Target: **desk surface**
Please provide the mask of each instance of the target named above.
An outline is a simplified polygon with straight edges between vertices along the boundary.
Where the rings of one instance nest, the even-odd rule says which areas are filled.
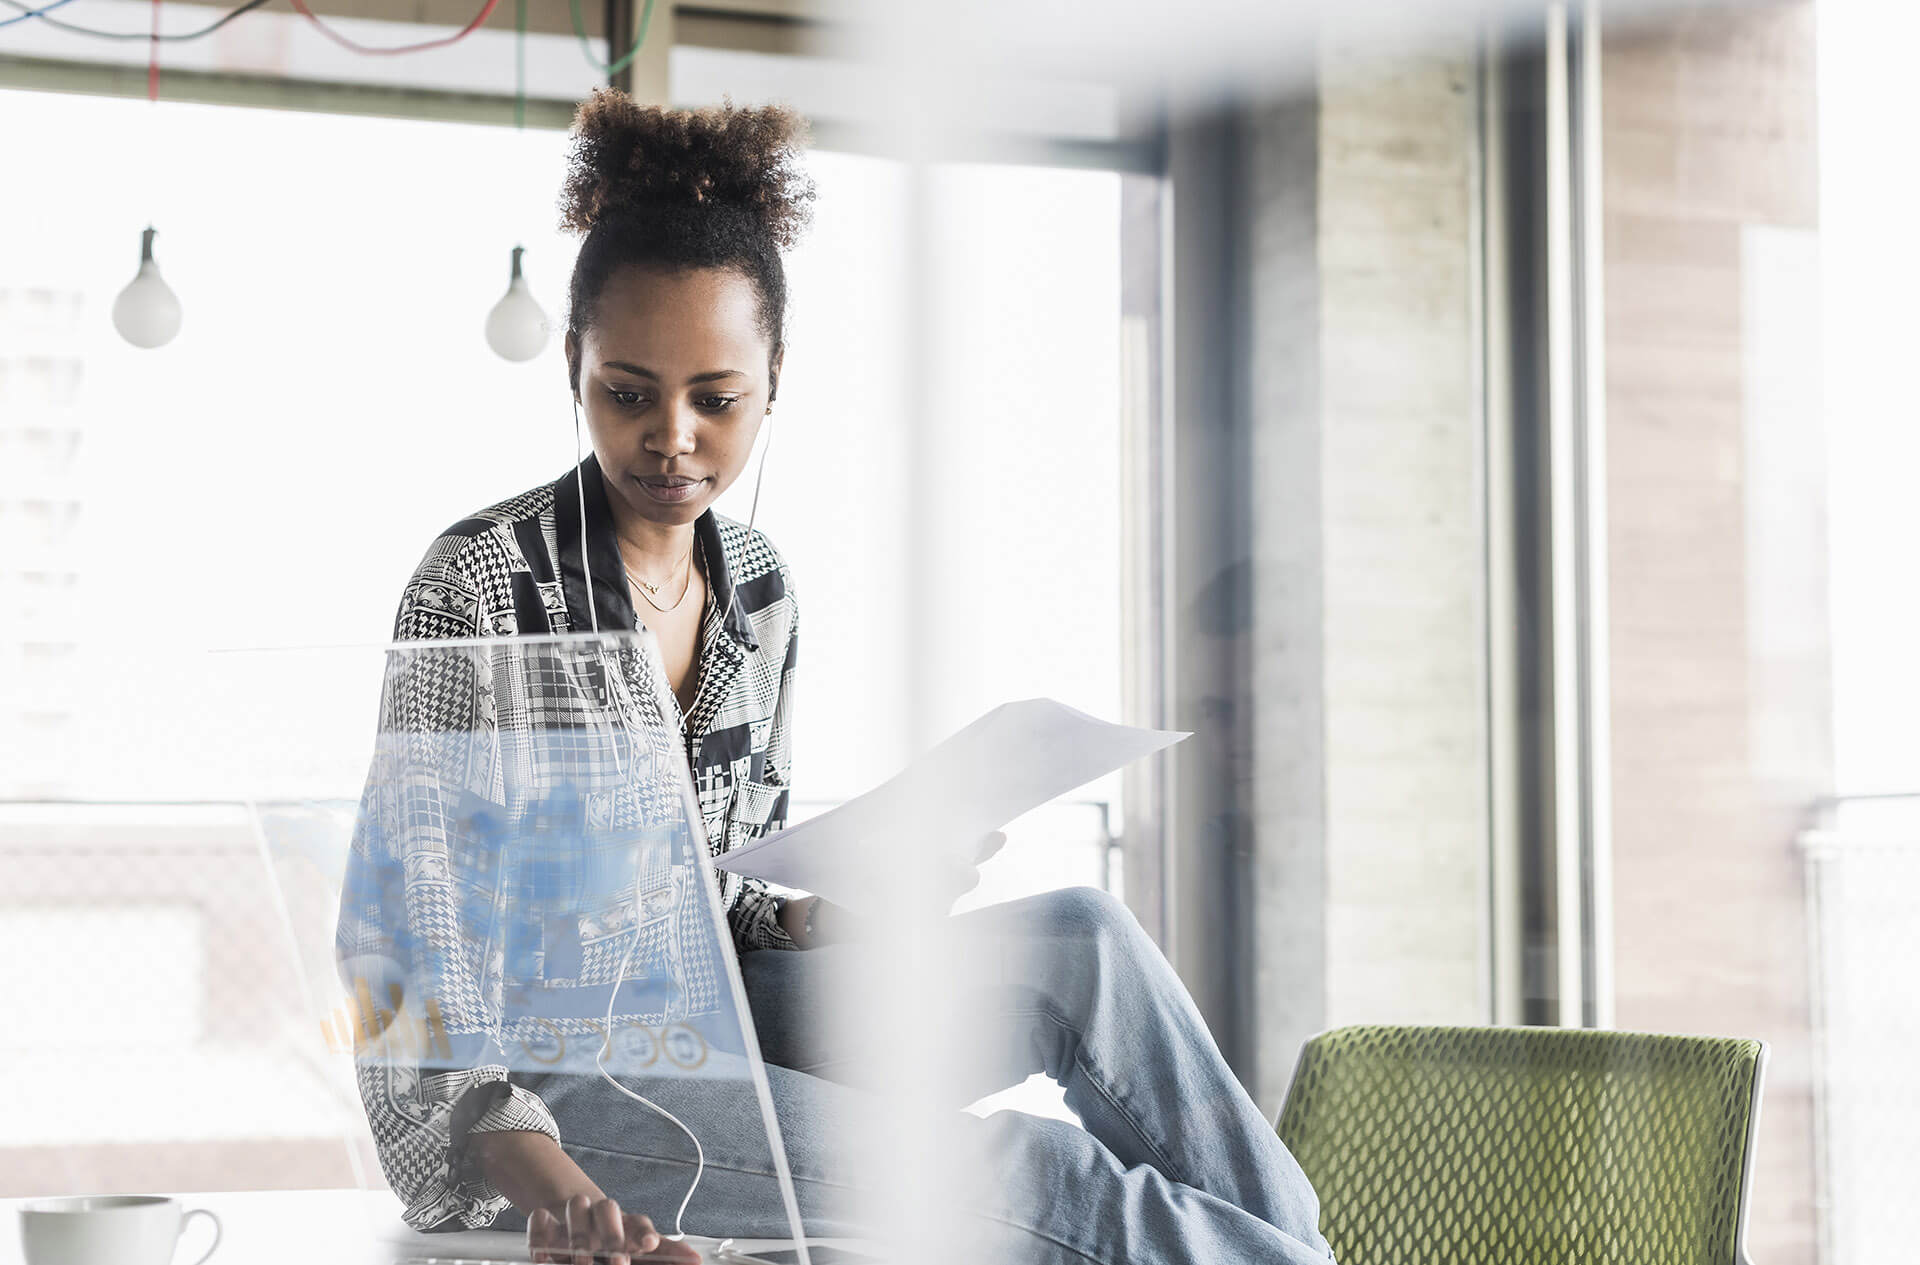
[[[185,1208],[207,1208],[221,1219],[224,1238],[208,1265],[387,1265],[406,1256],[521,1261],[527,1260],[522,1233],[484,1230],[429,1235],[412,1231],[400,1221],[398,1206],[390,1192],[356,1190],[167,1193],[180,1200]],[[1,1199],[9,1226],[0,1249],[0,1265],[23,1265],[16,1209],[31,1199]],[[186,1227],[177,1259],[186,1263],[205,1250],[207,1227],[198,1220]],[[738,1249],[790,1247],[785,1241],[735,1240]],[[689,1237],[708,1260],[717,1241]],[[815,1240],[856,1248],[860,1245],[844,1240]]]

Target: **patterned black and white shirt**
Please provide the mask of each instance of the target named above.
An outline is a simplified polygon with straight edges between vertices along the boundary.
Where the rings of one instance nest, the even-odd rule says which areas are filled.
[[[677,717],[710,852],[716,856],[783,826],[788,808],[792,693],[798,614],[785,562],[761,533],[708,511],[694,525],[695,548],[709,584],[696,659],[696,693],[683,716],[656,661],[638,666],[617,658],[631,688],[659,700],[656,715]],[[597,460],[589,455],[575,471],[460,520],[432,542],[403,591],[392,634],[397,642],[501,638],[587,632],[640,628],[631,600]],[[534,1093],[508,1081],[504,1065],[430,1071],[363,1058],[359,1071],[362,1098],[389,1183],[405,1203],[404,1219],[417,1230],[488,1226],[509,1204],[470,1161],[464,1139],[472,1132],[533,1129],[560,1140],[553,1118]],[[798,948],[777,921],[784,902],[759,881],[716,870],[735,949]],[[349,895],[342,903],[339,948],[343,958],[390,952],[395,910]],[[374,887],[379,866],[410,867],[411,858],[356,855],[350,862]],[[356,854],[389,848],[364,830],[356,838]],[[435,727],[460,732],[469,722],[458,717],[435,718]],[[382,724],[396,704],[391,676]],[[497,717],[474,717],[476,729],[499,723]],[[464,953],[456,930],[451,955]],[[419,900],[409,882],[406,902]]]

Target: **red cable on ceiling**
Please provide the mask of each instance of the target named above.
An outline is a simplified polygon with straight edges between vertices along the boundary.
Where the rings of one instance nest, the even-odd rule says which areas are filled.
[[[161,13],[161,0],[154,0],[152,11],[152,28],[149,40],[150,52],[147,89],[149,102],[157,101],[159,74],[158,59]]]
[[[292,7],[331,40],[356,53],[372,55],[404,54],[450,45],[462,39],[483,24],[497,5],[498,0],[486,0],[480,12],[463,29],[449,37],[415,44],[384,48],[378,48],[361,45],[335,32],[310,10],[304,0],[291,0]]]

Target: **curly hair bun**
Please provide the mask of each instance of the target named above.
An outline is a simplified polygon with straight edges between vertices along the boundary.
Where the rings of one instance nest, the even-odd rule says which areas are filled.
[[[745,210],[780,249],[798,241],[810,218],[814,189],[799,162],[807,131],[803,117],[781,104],[738,109],[728,97],[722,106],[684,110],[640,105],[625,91],[600,87],[577,110],[573,126],[573,147],[560,203],[563,228],[585,234],[609,218],[647,219],[657,215],[726,208]]]

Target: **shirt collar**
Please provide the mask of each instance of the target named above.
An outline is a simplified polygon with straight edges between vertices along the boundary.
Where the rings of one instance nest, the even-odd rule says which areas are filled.
[[[590,631],[597,612],[600,628],[638,628],[597,456],[590,453],[576,468],[559,477],[554,486],[555,523],[563,594],[572,631]],[[759,647],[750,618],[735,596],[730,559],[714,512],[710,508],[695,521],[694,530],[715,607],[726,612],[725,629],[741,646],[754,651]],[[584,554],[581,547],[583,490],[587,547]],[[592,606],[590,610],[586,574],[592,573]]]

